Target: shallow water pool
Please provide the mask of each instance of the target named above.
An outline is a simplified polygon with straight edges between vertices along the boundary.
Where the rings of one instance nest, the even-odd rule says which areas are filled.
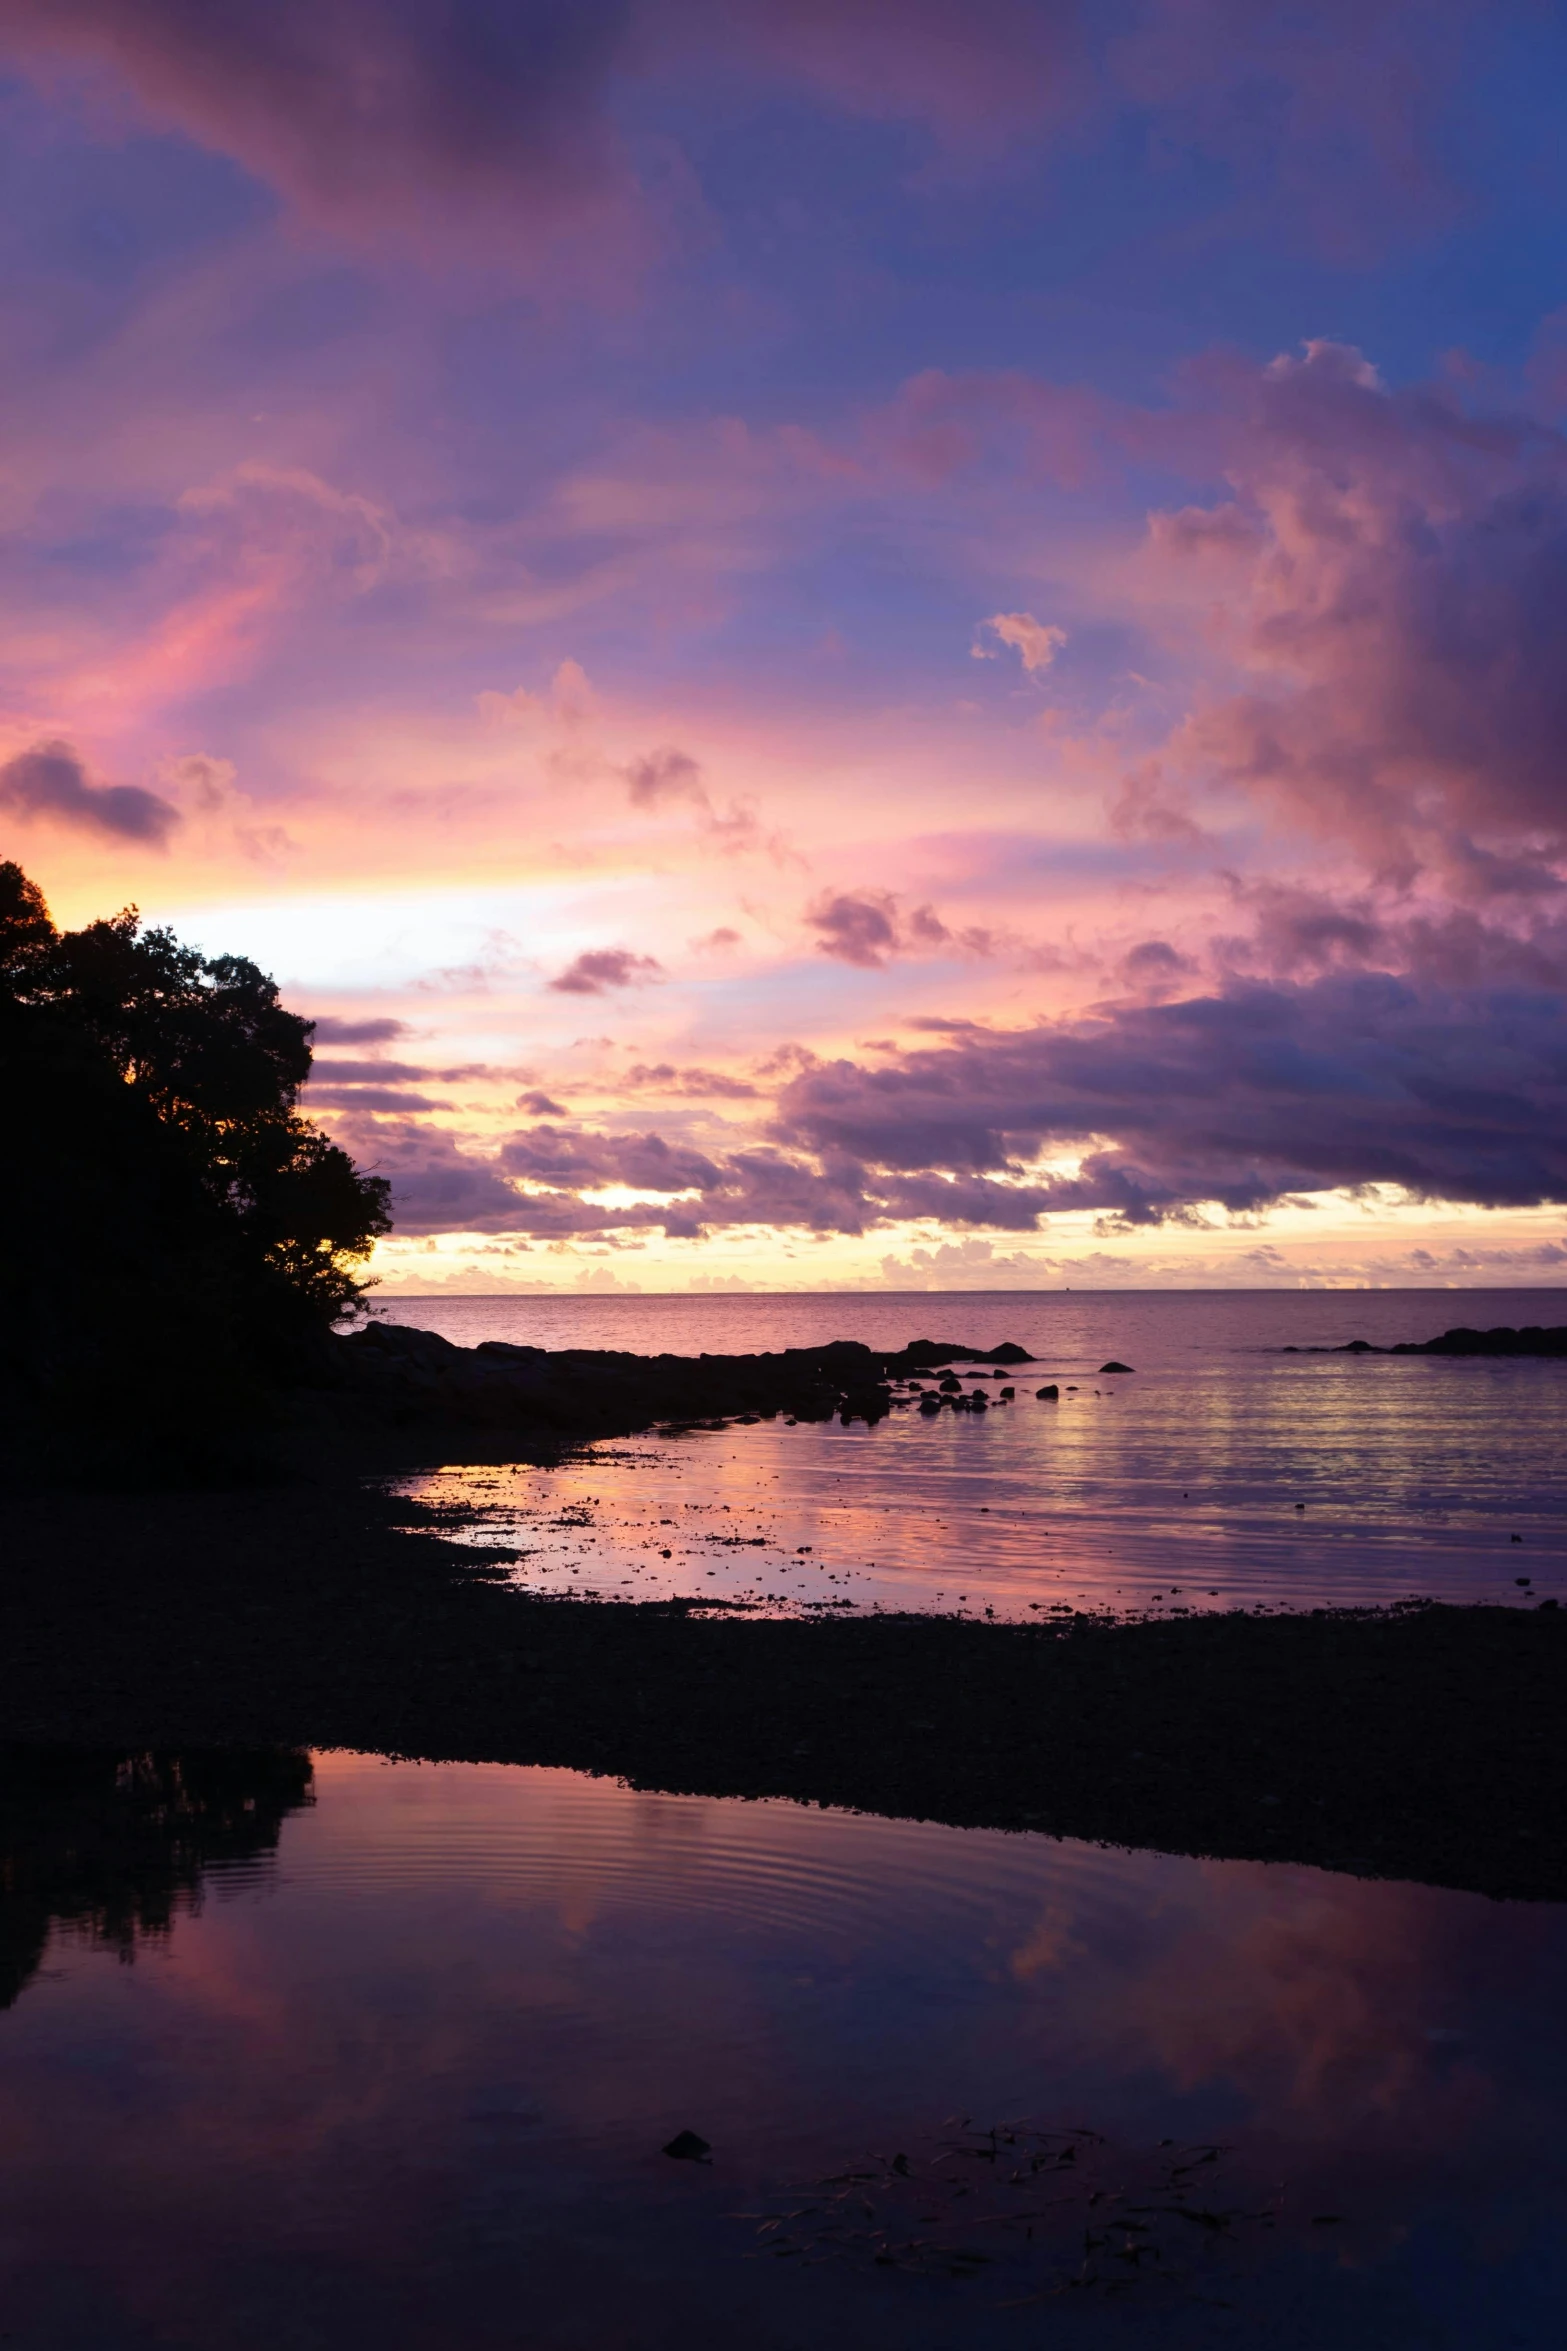
[[[564,1772],[324,1757],[12,1759],[5,1808],[7,2012],[0,2016],[0,2234],[5,2340],[29,2351],[298,2351],[371,2341],[392,2351],[545,2347],[1039,2344],[1555,2345],[1564,2308],[1567,1912],[1264,1864],[1217,1864],[796,1808],[643,1794]],[[684,2130],[709,2143],[709,2161],[661,2153]]]

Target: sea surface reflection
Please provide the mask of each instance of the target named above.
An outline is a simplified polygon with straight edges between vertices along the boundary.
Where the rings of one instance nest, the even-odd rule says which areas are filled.
[[[808,1344],[836,1334],[891,1348],[922,1334],[1027,1345],[1036,1364],[964,1384],[1017,1393],[983,1415],[895,1413],[875,1427],[761,1425],[598,1446],[556,1469],[498,1468],[454,1459],[396,1489],[447,1513],[454,1540],[514,1549],[517,1582],[537,1590],[624,1598],[719,1597],[773,1609],[935,1608],[1009,1616],[1083,1606],[1124,1612],[1388,1602],[1419,1596],[1515,1602],[1567,1596],[1567,1361],[1444,1360],[1282,1352],[1433,1335],[1453,1322],[1567,1321],[1562,1292],[1102,1296],[618,1301],[619,1323],[601,1301],[405,1300],[387,1310],[469,1344],[483,1338],[696,1350]],[[1098,1373],[1110,1357],[1137,1367],[1127,1378]],[[685,1309],[660,1336],[654,1306]],[[1034,1395],[1048,1380],[1062,1389],[1055,1402]]]
[[[938,2346],[1018,2342],[1545,2346],[1561,2339],[1567,2187],[1567,1912],[1274,1866],[1198,1862],[764,1804],[644,1795],[563,1772],[324,1756],[235,1762],[204,1795],[199,1759],[8,1759],[3,1884],[48,1931],[0,2020],[0,2234],[6,2339],[27,2351],[299,2351],[373,2341],[391,2351],[508,2346]],[[712,2143],[710,2163],[660,2153],[682,2129]],[[165,1789],[168,1851],[160,1856],[148,1788]]]

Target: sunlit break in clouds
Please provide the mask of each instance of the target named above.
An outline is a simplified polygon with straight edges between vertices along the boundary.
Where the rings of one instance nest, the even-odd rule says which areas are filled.
[[[1287,12],[1211,0],[832,0],[460,0],[4,1],[5,626],[0,839],[72,923],[132,901],[206,950],[252,954],[319,1023],[307,1109],[393,1186],[398,1228],[377,1259],[390,1289],[1551,1281],[1567,1278],[1567,194],[1557,118],[1567,31],[1527,0],[1322,0]]]

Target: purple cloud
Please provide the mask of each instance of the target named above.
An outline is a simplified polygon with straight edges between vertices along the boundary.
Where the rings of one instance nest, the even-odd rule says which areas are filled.
[[[345,1114],[332,1121],[332,1129],[366,1170],[390,1178],[395,1230],[408,1237],[450,1231],[498,1232],[518,1227],[519,1195],[492,1163],[464,1150],[450,1134],[405,1119],[398,1122],[354,1115],[372,1106],[361,1097],[343,1106]],[[392,1110],[406,1110],[409,1105],[393,1102]]]
[[[982,956],[992,953],[995,943],[990,933],[977,927],[954,934],[927,903],[916,907],[905,917],[898,896],[882,889],[840,892],[824,891],[805,909],[804,920],[817,934],[817,952],[860,968],[881,968],[895,955],[929,953],[948,948]]]
[[[325,1109],[347,1109],[396,1114],[406,1114],[448,1111],[454,1106],[449,1102],[424,1096],[398,1085],[311,1083],[307,1102],[313,1113]]]
[[[664,1063],[650,1065],[638,1063],[624,1073],[621,1083],[628,1088],[643,1089],[694,1099],[739,1100],[757,1098],[759,1090],[755,1085],[722,1072],[695,1066],[680,1066]]]
[[[710,805],[698,761],[674,746],[665,746],[633,760],[623,771],[631,804],[639,809],[660,808],[673,803],[689,802],[705,810]]]
[[[317,1058],[312,1066],[311,1083],[370,1084],[416,1083],[425,1082],[438,1073],[423,1066],[374,1059],[325,1061]]]
[[[715,1162],[697,1152],[670,1145],[658,1134],[611,1134],[541,1125],[517,1135],[501,1148],[500,1163],[509,1174],[533,1180],[581,1187],[616,1184],[669,1193],[710,1186],[719,1181]]]
[[[662,968],[657,960],[621,948],[581,952],[562,973],[547,984],[553,992],[580,995],[600,995],[609,991],[648,984],[662,976]]]
[[[1042,1150],[1083,1151],[1079,1173],[1037,1180],[1032,1193],[1044,1209],[1096,1209],[1129,1223],[1156,1222],[1211,1200],[1240,1213],[1303,1191],[1384,1183],[1424,1199],[1519,1207],[1567,1198],[1567,1035],[1558,994],[1520,989],[1422,989],[1387,973],[1364,973],[1292,987],[1232,984],[1220,994],[1157,1006],[1117,1007],[1093,1017],[910,1052],[889,1068],[838,1061],[801,1074],[781,1094],[776,1135],[792,1148],[847,1156],[880,1171],[1018,1174]]]
[[[391,234],[420,245],[431,228],[460,228],[494,246],[509,211],[513,241],[601,211],[631,180],[605,110],[605,82],[622,51],[633,11],[627,1],[463,0],[433,9],[417,0],[231,0],[220,8],[192,8],[183,0],[79,0],[60,8],[43,0],[9,0],[7,33],[22,57],[58,58],[124,79],[151,117],[234,159],[320,223],[379,242]]]
[[[138,786],[93,784],[73,747],[61,739],[43,740],[0,765],[0,806],[26,819],[45,818],[78,830],[163,848],[182,818],[173,804]]]
[[[350,1046],[372,1046],[392,1042],[410,1033],[407,1023],[395,1018],[373,1018],[360,1021],[346,1020],[324,1014],[313,1020],[313,1043],[317,1045]]]
[[[129,90],[150,119],[234,160],[315,223],[363,242],[445,247],[516,263],[582,230],[620,244],[645,240],[650,200],[620,126],[626,90],[694,89],[714,73],[764,91],[791,87],[850,114],[921,124],[968,169],[1012,158],[1065,127],[1077,140],[1127,106],[1154,118],[1162,141],[1205,147],[1245,184],[1270,183],[1331,242],[1364,244],[1390,214],[1439,211],[1449,198],[1434,157],[1438,106],[1462,64],[1464,35],[1484,15],[1472,0],[1324,0],[1301,16],[1222,0],[1144,0],[1109,37],[1082,0],[771,0],[740,9],[705,0],[446,0],[236,0],[203,9],[182,0],[7,0],[4,24],[13,56],[46,78],[62,63]]]

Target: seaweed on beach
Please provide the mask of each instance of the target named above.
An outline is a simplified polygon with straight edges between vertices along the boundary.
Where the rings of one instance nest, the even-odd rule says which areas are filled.
[[[1086,2125],[1045,2125],[1026,2118],[982,2127],[956,2116],[927,2140],[865,2158],[785,2192],[774,2204],[735,2214],[755,2230],[750,2258],[812,2265],[833,2261],[921,2277],[988,2281],[1006,2308],[1075,2295],[1185,2297],[1212,2293],[1234,2255],[1280,2219],[1280,2195],[1260,2201],[1227,2185],[1222,2167],[1234,2150],[1218,2143],[1163,2141],[1155,2149],[1119,2146]]]

